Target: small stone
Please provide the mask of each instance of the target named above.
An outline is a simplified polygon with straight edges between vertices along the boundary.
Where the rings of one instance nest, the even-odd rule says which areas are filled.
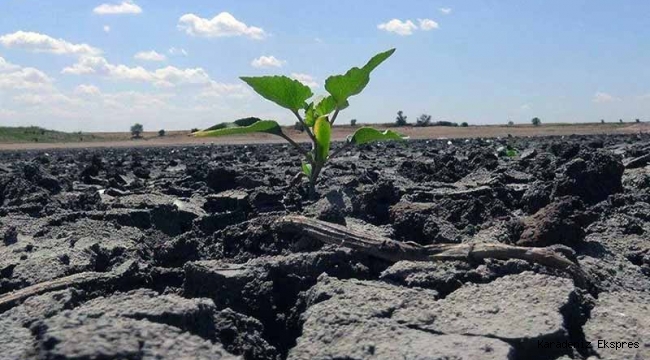
[[[520,159],[523,160],[529,159],[534,157],[537,155],[537,151],[534,149],[527,149],[523,151],[522,151],[520,155]]]

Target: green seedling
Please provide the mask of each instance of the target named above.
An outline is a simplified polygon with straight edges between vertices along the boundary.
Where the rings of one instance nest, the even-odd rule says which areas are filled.
[[[506,151],[505,153],[507,157],[513,158],[519,155],[519,151],[514,147],[512,145],[508,144],[506,147]]]
[[[502,146],[497,149],[497,155],[501,154],[507,157],[512,158],[513,158],[519,155],[519,151],[515,148],[510,145],[506,145],[508,146]]]
[[[315,195],[315,189],[320,173],[328,161],[350,146],[361,145],[377,141],[402,140],[407,138],[391,130],[381,131],[368,127],[362,127],[348,137],[344,145],[334,152],[330,152],[332,128],[340,112],[349,106],[349,98],[362,92],[369,82],[371,72],[394,53],[395,49],[390,50],[376,55],[362,68],[354,67],[344,74],[329,77],[325,83],[325,89],[330,94],[314,101],[309,101],[313,95],[311,89],[298,81],[285,76],[241,77],[253,90],[266,99],[292,112],[303,126],[312,143],[312,149],[307,151],[284,133],[277,121],[254,118],[241,119],[230,123],[222,123],[192,134],[199,137],[214,137],[239,134],[246,134],[258,132],[272,134],[284,138],[304,156],[302,167],[302,172],[309,180],[311,196]]]
[[[506,156],[512,158],[517,156],[518,155],[518,151],[515,149],[507,149],[506,152]]]

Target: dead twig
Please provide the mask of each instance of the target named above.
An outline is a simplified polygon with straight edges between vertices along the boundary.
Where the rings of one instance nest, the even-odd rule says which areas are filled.
[[[98,287],[107,286],[121,279],[126,275],[134,270],[138,266],[133,262],[128,262],[118,267],[114,272],[84,272],[32,285],[12,292],[4,295],[0,297],[0,312],[4,311],[20,304],[31,297],[55,291],[76,287]]]
[[[469,261],[477,259],[481,260],[489,258],[502,260],[519,259],[561,270],[571,275],[577,287],[586,288],[594,282],[589,281],[589,276],[576,264],[554,251],[544,248],[535,248],[512,246],[498,243],[476,244],[438,244],[423,246],[410,242],[401,242],[373,234],[352,230],[340,225],[325,222],[300,216],[284,216],[275,221],[275,226],[282,229],[303,234],[325,243],[340,246],[344,246],[371,256],[393,262],[402,261],[433,261],[456,260]]]

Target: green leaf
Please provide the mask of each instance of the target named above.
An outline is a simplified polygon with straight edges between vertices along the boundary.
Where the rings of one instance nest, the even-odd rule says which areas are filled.
[[[262,77],[241,77],[241,79],[254,89],[261,96],[287,109],[294,111],[305,108],[305,103],[313,94],[310,88],[304,85],[298,81],[285,76],[266,76]]]
[[[305,175],[309,178],[311,178],[312,174],[312,165],[308,163],[304,163],[303,161],[302,166],[302,170]]]
[[[331,96],[328,96],[324,98],[317,104],[315,109],[319,116],[327,115],[334,111],[337,107],[337,103],[335,99]]]
[[[309,127],[313,127],[316,120],[318,116],[316,115],[316,111],[314,107],[314,103],[312,102],[308,104],[308,105],[305,109],[305,120],[304,118],[305,124]]]
[[[518,155],[518,151],[514,149],[507,149],[506,152],[506,156],[509,157],[516,157]]]
[[[240,134],[246,134],[258,132],[276,135],[282,135],[282,129],[276,121],[268,120],[258,120],[251,123],[251,120],[237,122],[237,121],[230,123],[224,123],[218,124],[205,130],[193,133],[192,135],[198,137],[215,137]]]
[[[364,67],[365,70],[369,73],[371,72],[387,59],[394,53],[396,49],[394,48],[387,51],[378,54],[373,57]]]
[[[316,161],[319,163],[324,163],[327,159],[329,153],[331,138],[331,126],[329,120],[327,116],[320,116],[316,121],[314,128],[314,136],[316,139]]]
[[[392,140],[403,141],[409,138],[391,130],[386,130],[382,132],[373,128],[364,127],[359,129],[352,135],[348,138],[348,142],[357,145],[367,144],[368,143],[378,141],[394,141]]]
[[[208,131],[222,129],[229,127],[240,126],[249,126],[257,122],[261,121],[261,119],[254,117],[251,117],[247,118],[243,118],[235,121],[231,123],[221,123],[213,126],[202,131]]]
[[[360,68],[355,67],[350,70],[344,75],[338,75],[329,77],[325,83],[325,89],[331,94],[335,101],[338,108],[341,109],[347,107],[349,97],[359,94],[367,85],[370,79],[370,73],[378,66],[392,55],[396,49],[391,50],[375,55],[364,67]]]

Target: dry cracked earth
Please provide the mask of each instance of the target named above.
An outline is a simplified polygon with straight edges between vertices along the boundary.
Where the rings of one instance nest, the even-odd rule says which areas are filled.
[[[309,200],[306,185],[292,182],[301,162],[298,154],[284,145],[167,147],[163,148],[0,152],[0,359],[140,359],[480,359],[487,360],[650,359],[650,135],[640,135],[414,141],[403,144],[379,144],[341,154],[324,172],[318,199]],[[422,244],[459,243],[499,243],[529,247],[550,247],[575,262],[591,277],[590,285],[581,287],[560,271],[519,260],[420,262],[387,262],[337,246],[325,246],[303,234],[285,232],[273,226],[275,219],[287,214],[299,214],[399,240]],[[503,146],[519,149],[518,156],[508,157]]]

